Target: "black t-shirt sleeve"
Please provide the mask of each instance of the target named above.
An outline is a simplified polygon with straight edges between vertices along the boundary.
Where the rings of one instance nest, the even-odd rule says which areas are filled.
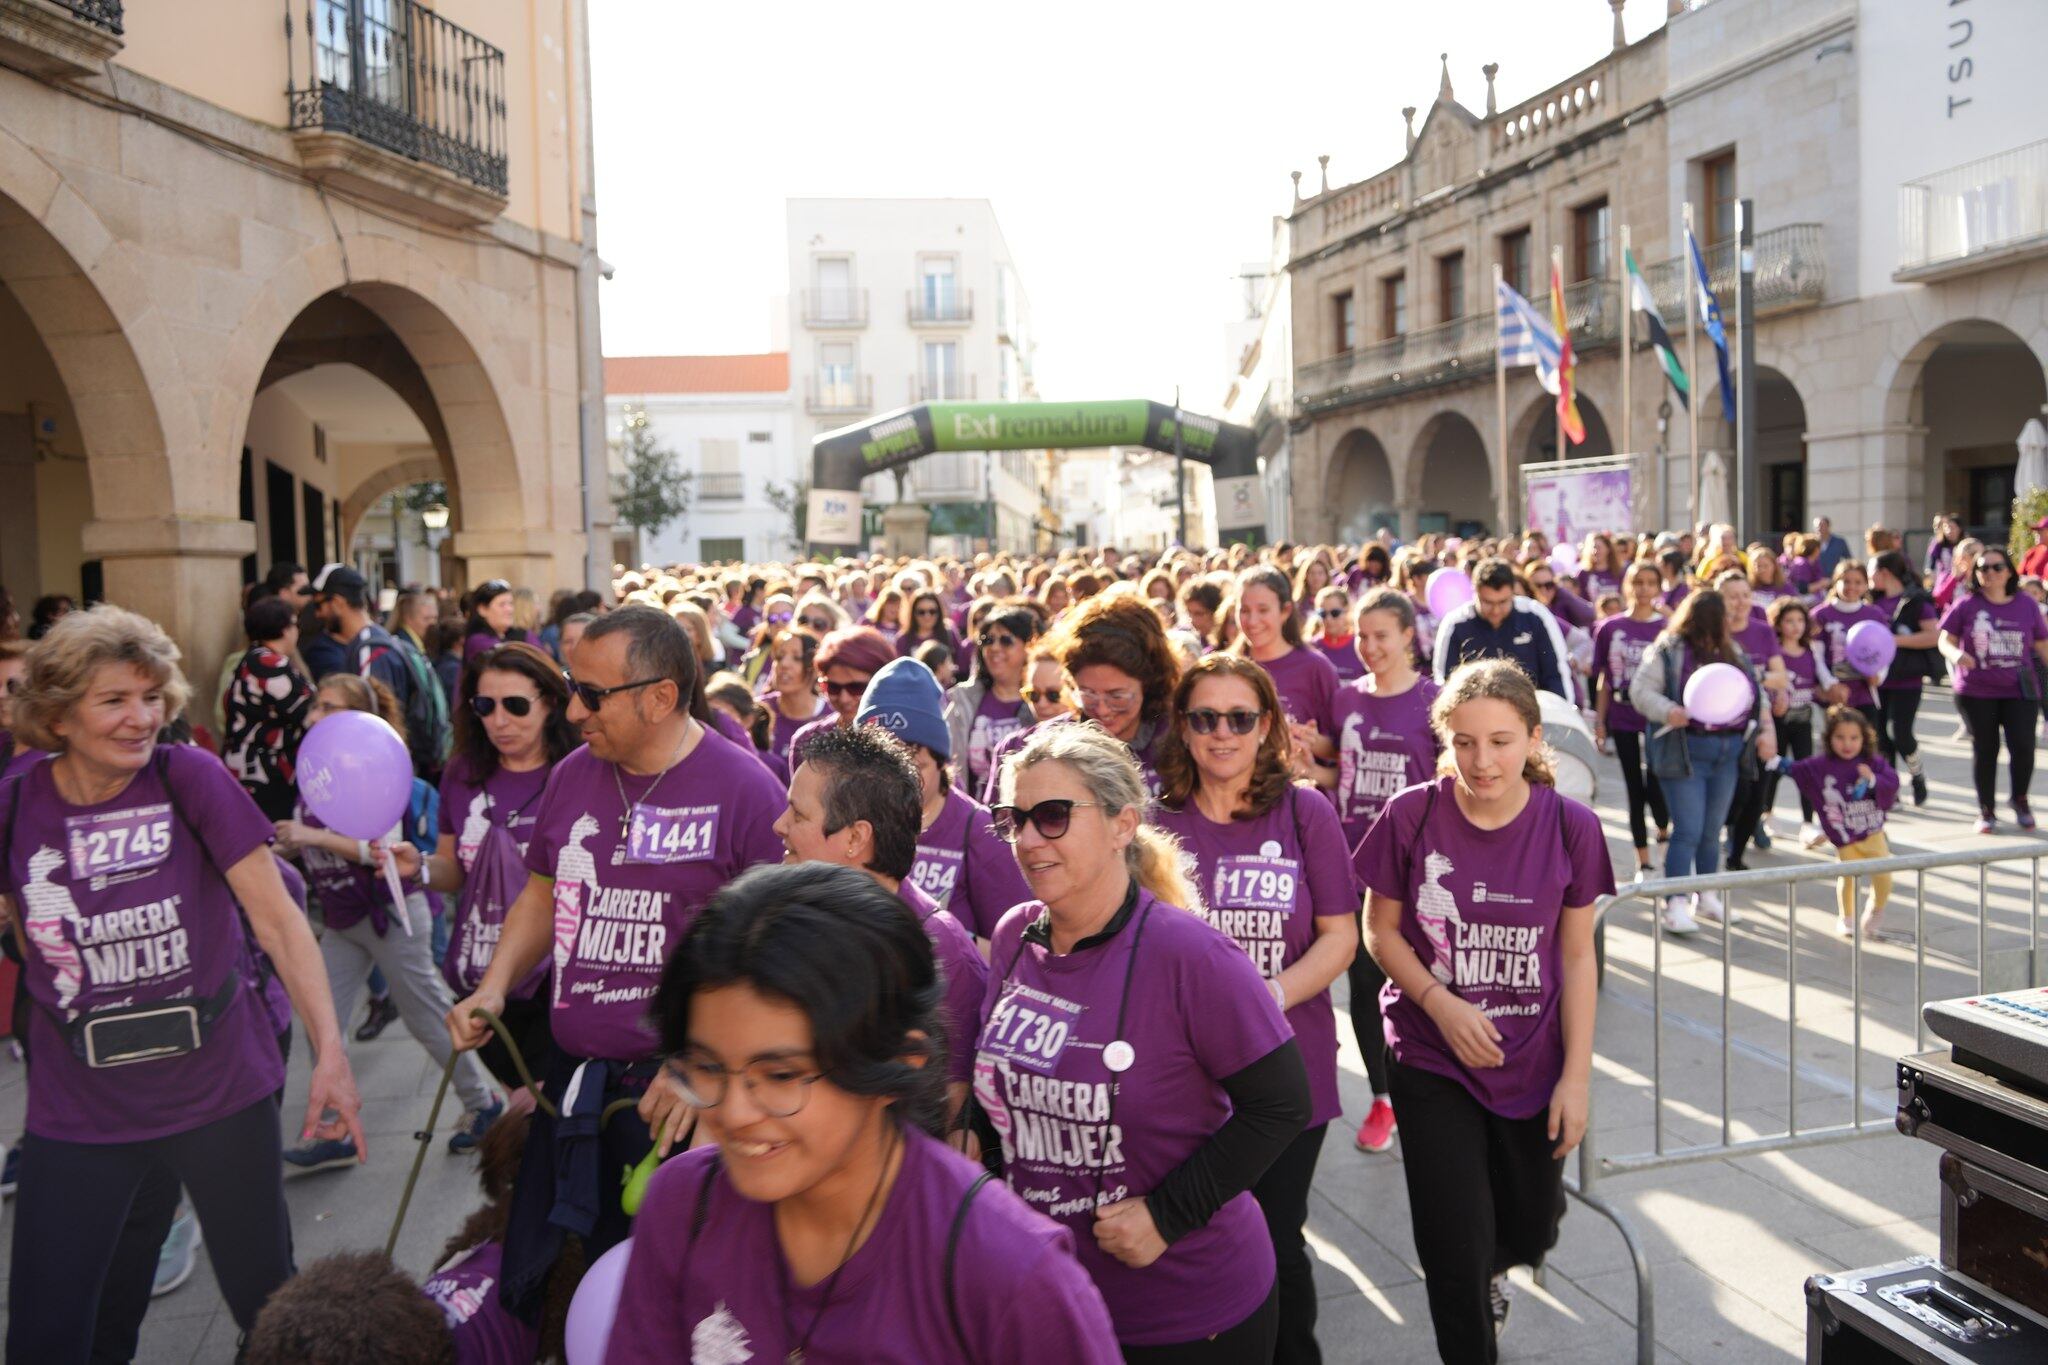
[[[1253,1186],[1306,1125],[1311,1111],[1306,1071],[1296,1041],[1292,1038],[1220,1082],[1232,1102],[1233,1113],[1215,1133],[1145,1197],[1156,1227],[1169,1245],[1203,1226],[1230,1200]]]

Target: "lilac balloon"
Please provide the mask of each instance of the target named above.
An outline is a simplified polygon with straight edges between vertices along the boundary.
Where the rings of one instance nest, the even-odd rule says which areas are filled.
[[[1475,592],[1469,576],[1463,570],[1446,568],[1433,572],[1427,581],[1425,597],[1431,614],[1440,620],[1475,597]]]
[[[1566,542],[1554,548],[1549,558],[1550,565],[1560,578],[1573,577],[1579,572],[1579,556],[1577,548]]]
[[[351,710],[331,714],[310,727],[301,743],[297,760],[296,782],[305,805],[324,826],[349,838],[368,840],[385,838],[405,814],[410,799],[413,769],[404,741],[380,716]]]
[[[1751,711],[1754,695],[1751,679],[1741,668],[1725,663],[1711,663],[1702,667],[1687,680],[1683,694],[1683,706],[1691,718],[1707,725],[1720,726],[1732,725],[1741,720]]]
[[[627,1265],[631,1253],[632,1239],[628,1238],[607,1251],[586,1271],[573,1296],[565,1319],[564,1348],[568,1365],[602,1365],[620,1302]]]
[[[1847,660],[1863,677],[1881,677],[1893,661],[1897,651],[1896,639],[1887,625],[1876,621],[1867,620],[1858,623],[1847,633],[1845,653]]]

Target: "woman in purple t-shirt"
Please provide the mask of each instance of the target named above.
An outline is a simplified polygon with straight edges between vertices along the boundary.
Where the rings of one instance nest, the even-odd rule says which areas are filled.
[[[34,748],[56,754],[0,787],[0,887],[23,964],[20,989],[27,993],[27,1111],[14,1210],[6,1334],[8,1360],[74,1362],[95,1354],[96,1341],[133,1353],[155,1264],[154,1247],[142,1246],[143,1262],[115,1253],[152,1171],[168,1170],[160,1235],[182,1183],[193,1202],[235,1324],[246,1333],[265,1298],[291,1275],[290,1215],[282,1191],[278,1098],[285,1071],[270,1017],[246,970],[254,947],[269,956],[312,1040],[315,1062],[301,1132],[361,1142],[360,1105],[314,936],[285,888],[270,849],[271,824],[220,762],[196,749],[154,742],[189,696],[174,643],[150,620],[102,605],[61,619],[33,650],[12,718],[15,733]]]
[[[1979,809],[1976,831],[1989,834],[1995,827],[1996,766],[2001,733],[2010,757],[2012,803],[2020,829],[2035,828],[2029,798],[2040,698],[2033,662],[2048,659],[2048,632],[2037,604],[2015,591],[2016,577],[2010,556],[2002,546],[1988,546],[1979,557],[1969,580],[1969,591],[1940,619],[1941,649],[1954,668],[1957,704],[1971,737],[1974,785]]]
[[[1337,1041],[1329,987],[1357,954],[1359,898],[1335,811],[1314,786],[1293,781],[1289,732],[1279,723],[1279,702],[1270,678],[1255,663],[1237,656],[1216,653],[1193,665],[1176,689],[1170,727],[1161,747],[1162,791],[1150,821],[1176,836],[1192,857],[1206,917],[1248,953],[1291,1026],[1308,1072],[1311,1106],[1308,1125],[1253,1186],[1275,1248],[1281,1340],[1273,1358],[1283,1362],[1315,1361],[1316,1289],[1303,1234],[1310,1186],[1329,1123],[1342,1115],[1337,1082]]]
[[[833,631],[819,644],[815,661],[818,689],[827,703],[816,719],[799,729],[790,741],[788,757],[792,773],[801,764],[802,747],[811,734],[827,729],[850,725],[871,678],[896,656],[887,640],[872,627],[856,626]]]
[[[1021,603],[998,604],[985,616],[976,637],[971,678],[950,688],[945,695],[944,720],[950,735],[950,751],[958,761],[956,780],[964,793],[979,793],[986,790],[993,768],[993,755],[1005,739],[1034,723],[1031,710],[1022,693],[1030,647],[1040,631],[1038,613]]]
[[[900,901],[862,871],[814,863],[750,871],[710,900],[668,964],[654,1006],[666,1074],[686,1097],[710,1143],[664,1164],[648,1184],[605,1357],[613,1365],[683,1361],[981,1361],[1009,1365],[1048,1360],[1114,1365],[1120,1355],[1103,1299],[1074,1256],[1074,1237],[937,1139],[944,1065],[933,1044],[941,985],[925,935]]]
[[[1872,563],[1873,586],[1879,596],[1878,604],[1887,614],[1897,653],[1878,692],[1880,753],[1888,764],[1905,769],[1914,806],[1925,806],[1929,790],[1919,752],[1915,725],[1928,673],[1940,674],[1938,653],[1940,610],[1903,553],[1894,549],[1879,554]]]
[[[504,579],[492,579],[479,586],[472,595],[470,609],[465,628],[463,655],[465,664],[503,643],[526,640],[526,632],[514,625],[517,602],[512,587]]]
[[[1315,615],[1309,627],[1312,647],[1333,665],[1341,682],[1347,683],[1363,676],[1367,670],[1357,651],[1352,622],[1352,604],[1349,591],[1340,584],[1333,584],[1317,594]]]
[[[1600,622],[1593,635],[1592,674],[1595,696],[1596,738],[1604,744],[1611,736],[1622,773],[1639,881],[1650,876],[1649,819],[1654,819],[1658,842],[1669,839],[1669,816],[1657,777],[1645,768],[1642,742],[1645,726],[1642,716],[1629,705],[1626,696],[1637,666],[1664,627],[1659,604],[1662,579],[1655,563],[1640,559],[1629,566],[1624,583],[1629,605],[1627,612]]]
[[[817,689],[815,663],[821,637],[805,628],[786,626],[775,631],[768,640],[769,690],[760,698],[773,719],[770,750],[787,762],[792,739],[802,728],[828,713],[827,705]]]
[[[1297,750],[1296,761],[1302,776],[1312,773],[1308,759],[1331,763],[1336,757],[1331,703],[1340,682],[1335,668],[1323,655],[1305,645],[1286,576],[1270,565],[1247,569],[1239,575],[1236,602],[1242,641],[1235,651],[1249,656],[1272,677]]]
[[[1444,776],[1390,801],[1357,853],[1357,868],[1368,890],[1368,946],[1390,979],[1383,998],[1412,1222],[1440,1354],[1448,1362],[1492,1362],[1506,1307],[1505,1272],[1514,1264],[1538,1265],[1556,1240],[1564,1159],[1585,1133],[1597,993],[1593,945],[1594,901],[1615,888],[1599,817],[1555,792],[1540,742],[1540,711],[1532,682],[1510,662],[1493,660],[1464,665],[1447,680],[1432,715],[1449,755]]]
[[[957,650],[960,642],[945,619],[943,603],[936,592],[922,591],[909,598],[896,622],[895,654],[906,658],[927,642],[938,642],[950,650]]]
[[[1251,1189],[1301,1132],[1309,1112],[1309,1089],[1300,1050],[1257,968],[1234,941],[1182,906],[1195,904],[1172,837],[1143,824],[1146,788],[1129,751],[1093,725],[1051,725],[1037,731],[1002,772],[996,832],[1015,841],[1017,859],[1038,898],[1013,910],[996,929],[973,1091],[1002,1141],[1008,1183],[1031,1205],[1074,1231],[1082,1263],[1104,1296],[1128,1360],[1272,1360],[1277,1330],[1277,1289],[1271,1241]]]

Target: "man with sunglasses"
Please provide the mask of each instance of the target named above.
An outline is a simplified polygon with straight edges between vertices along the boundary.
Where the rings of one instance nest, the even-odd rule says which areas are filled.
[[[678,1135],[684,1101],[669,1087],[656,1084],[658,1042],[646,1015],[669,953],[708,897],[749,866],[781,860],[782,845],[773,828],[785,804],[781,787],[761,763],[711,730],[693,643],[681,625],[656,608],[634,604],[592,622],[578,647],[566,716],[585,744],[558,764],[540,799],[526,851],[527,883],[507,912],[496,949],[477,989],[450,1012],[448,1025],[457,1048],[475,1048],[492,1034],[471,1010],[501,1014],[513,989],[552,954],[551,1023],[556,1051],[540,1084],[561,1118],[537,1111],[513,1194],[501,1297],[508,1308],[533,1322],[565,1231],[577,1232],[594,1258],[629,1233],[618,1199],[621,1173],[641,1161],[660,1133],[664,1148]],[[622,1097],[639,1103],[600,1122],[607,1104]]]

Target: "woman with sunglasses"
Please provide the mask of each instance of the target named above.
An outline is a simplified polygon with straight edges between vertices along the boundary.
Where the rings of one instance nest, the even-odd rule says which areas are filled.
[[[920,645],[930,641],[937,641],[956,651],[961,643],[945,620],[943,601],[937,592],[920,591],[910,597],[902,613],[895,644],[897,657],[910,657]]]
[[[785,625],[775,628],[768,644],[770,689],[760,699],[772,717],[771,751],[787,763],[791,743],[800,729],[829,714],[829,707],[818,691],[816,661],[821,637],[808,630]]]
[[[425,860],[424,886],[457,899],[440,973],[459,998],[479,987],[500,938],[507,909],[525,885],[524,854],[533,830],[540,796],[552,771],[581,741],[567,717],[569,690],[564,673],[531,644],[512,643],[485,653],[465,673],[454,723],[454,750],[440,785],[439,838],[435,852]],[[532,1071],[543,1070],[551,1050],[545,963],[509,997],[502,1018]],[[507,1088],[523,1085],[504,1045],[494,1034],[478,1055],[488,1070]],[[417,854],[408,843],[394,847],[394,860],[407,878],[419,874]]]
[[[897,656],[886,638],[872,627],[854,626],[831,633],[819,644],[814,664],[818,690],[824,703],[816,718],[799,729],[791,740],[788,755],[791,772],[801,765],[803,745],[812,733],[853,724],[862,696],[875,673]]]
[[[1020,693],[1031,709],[1031,725],[1036,725],[1069,713],[1069,698],[1062,686],[1062,670],[1057,657],[1048,652],[1045,642],[1047,637],[1041,636],[1040,641],[1030,652],[1027,668],[1027,681]]]
[[[993,755],[1004,741],[1036,721],[1022,693],[1029,646],[1039,633],[1039,616],[1026,605],[1015,603],[994,607],[985,618],[978,632],[971,680],[954,685],[945,696],[945,723],[951,734],[951,752],[962,759],[955,780],[964,792],[984,792],[993,773]]]
[[[1075,1240],[940,1141],[943,1064],[933,1045],[941,990],[925,935],[900,901],[863,871],[811,863],[751,871],[712,899],[668,965],[655,1006],[668,1071],[689,1098],[708,1143],[661,1166],[649,1184],[605,1358],[619,1365],[689,1360],[867,1362],[964,1360],[1009,1365],[1048,1360],[1111,1365],[1120,1358],[1103,1299],[1075,1257]]]
[[[1334,583],[1320,591],[1316,600],[1316,618],[1310,628],[1310,635],[1315,649],[1331,662],[1341,682],[1348,683],[1363,676],[1366,670],[1358,652],[1351,621],[1351,600],[1349,591],[1340,584]]]
[[[1153,754],[1165,728],[1172,693],[1182,665],[1156,615],[1131,585],[1121,584],[1082,601],[1046,640],[1044,651],[1059,662],[1063,677],[1063,694],[1077,708],[1010,737],[993,755],[991,780],[983,800],[994,803],[1003,762],[1037,733],[1083,720],[1093,721],[1115,739],[1127,746],[1142,770],[1148,791],[1159,789]]]
[[[1590,603],[1577,595],[1569,582],[1560,580],[1553,565],[1548,560],[1536,560],[1522,566],[1518,574],[1529,597],[1542,606],[1556,618],[1561,634],[1574,628],[1589,632],[1595,623],[1595,613]]]
[[[2037,604],[2015,590],[2016,577],[2009,553],[2003,546],[1991,545],[1982,550],[1973,569],[1968,593],[1954,604],[1939,622],[1940,648],[1955,670],[1957,706],[1969,731],[1972,750],[1972,774],[1979,811],[1976,831],[1990,834],[1995,828],[1997,758],[2001,733],[2009,755],[2012,803],[2019,828],[2029,831],[2036,826],[2029,802],[2040,697],[2033,665],[2036,657],[2048,662],[2048,632]]]
[[[1268,672],[1282,701],[1283,713],[1305,769],[1308,756],[1328,763],[1336,758],[1332,704],[1340,679],[1328,657],[1305,647],[1287,576],[1275,567],[1263,566],[1244,570],[1238,575],[1236,596],[1238,625],[1243,637],[1234,651],[1249,657]]]
[[[463,657],[465,666],[482,654],[507,642],[525,641],[527,633],[515,625],[514,620],[518,605],[511,585],[503,579],[490,579],[474,591],[464,631]]]
[[[772,667],[771,649],[775,638],[794,621],[794,599],[785,591],[773,591],[765,600],[760,621],[752,632],[749,646],[742,658],[739,668],[740,675],[759,691],[765,692],[772,685],[769,680]]]
[[[1000,773],[1002,803],[993,814],[1037,898],[1003,917],[991,946],[991,978],[975,1073],[975,1094],[1002,1141],[1007,1183],[1032,1206],[1073,1230],[1083,1264],[1105,1297],[1126,1362],[1249,1362],[1272,1360],[1278,1333],[1277,1285],[1270,1240],[1252,1190],[1300,1134],[1311,1111],[1301,1050],[1259,972],[1237,944],[1185,907],[1197,904],[1172,836],[1143,823],[1148,791],[1128,750],[1095,725],[1049,725],[1034,733]],[[1133,594],[1132,607],[1157,624],[1149,608]]]
[[[1336,812],[1313,786],[1293,781],[1289,734],[1278,721],[1279,701],[1270,678],[1257,664],[1235,655],[1210,655],[1189,669],[1174,692],[1173,722],[1161,747],[1162,793],[1150,819],[1192,854],[1207,918],[1246,951],[1291,1026],[1309,1079],[1309,1124],[1253,1187],[1272,1240],[1277,1265],[1279,1338],[1275,1362],[1320,1361],[1315,1335],[1316,1292],[1303,1234],[1310,1188],[1328,1124],[1341,1116],[1337,1077],[1338,1047],[1329,987],[1347,969],[1359,946],[1359,899]]]

